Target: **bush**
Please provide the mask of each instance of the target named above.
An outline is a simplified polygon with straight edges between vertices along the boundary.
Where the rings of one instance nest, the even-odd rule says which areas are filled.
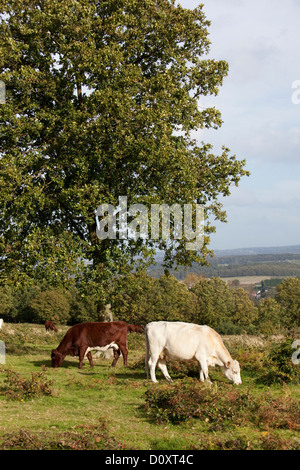
[[[196,295],[198,302],[198,310],[197,315],[192,317],[194,322],[200,324],[207,324],[218,331],[224,334],[239,334],[252,328],[257,316],[257,310],[247,292],[241,288],[231,289],[226,282],[219,278],[214,277],[210,279],[202,279],[190,290]]]
[[[282,306],[284,313],[282,316],[281,320],[283,324],[286,328],[294,328],[299,325],[300,311],[300,279],[294,278],[288,278],[276,287],[276,291],[275,300]]]
[[[9,369],[2,369],[0,371],[6,373],[6,378],[4,382],[4,386],[2,392],[2,394],[6,395],[9,399],[19,401],[30,399],[36,396],[43,395],[52,395],[52,391],[51,386],[53,383],[53,381],[49,381],[45,376],[45,372],[43,371],[31,374],[31,378],[27,379],[23,377],[19,374]]]
[[[259,436],[250,440],[248,435],[242,435],[235,438],[235,437],[221,436],[210,436],[201,437],[199,444],[192,448],[196,450],[300,450],[299,440],[296,438],[288,439],[284,439],[273,433],[266,432],[265,435]]]
[[[231,321],[230,320],[228,321],[223,321],[219,324],[218,329],[218,333],[222,335],[240,335],[244,333],[245,330],[246,329],[241,326],[237,325]]]
[[[12,289],[8,286],[0,286],[0,317],[4,317],[5,321],[10,312],[13,307],[14,302],[13,301],[13,294]]]
[[[174,276],[168,276],[164,275],[159,279],[152,278],[144,273],[137,273],[122,277],[115,282],[112,294],[110,299],[113,313],[116,318],[131,323],[139,323],[144,324],[153,321],[163,320],[176,321],[190,321],[195,317],[198,307],[197,297],[184,284],[179,282]]]
[[[227,384],[221,384],[213,387],[190,380],[176,381],[176,385],[156,385],[149,388],[146,393],[145,407],[149,414],[159,423],[168,423],[177,424],[194,419],[200,419],[210,432],[221,431],[233,427],[248,426],[251,422],[263,430],[272,428],[277,429],[300,430],[300,402],[290,397],[283,399],[270,396],[256,397],[249,391],[244,391]]]
[[[257,307],[258,313],[258,317],[256,323],[260,332],[266,335],[270,335],[275,334],[280,331],[281,325],[281,320],[284,313],[283,309],[280,305],[275,299],[267,297],[260,300]]]
[[[247,393],[241,393],[230,385],[223,384],[219,387],[212,388],[208,385],[193,381],[192,379],[185,380],[181,381],[176,381],[176,385],[170,385],[156,386],[149,388],[146,392],[146,409],[153,414],[158,422],[169,422],[176,424],[195,418],[199,419],[208,424],[211,429],[218,430],[231,426],[239,420],[239,412],[245,408],[253,410],[257,407],[252,396]]]
[[[31,304],[32,309],[38,322],[40,321],[51,320],[57,323],[67,323],[70,318],[70,295],[59,289],[53,289],[40,292],[33,300]]]
[[[210,279],[201,279],[191,290],[197,297],[199,306],[197,314],[193,318],[193,322],[200,324],[207,324],[213,328],[218,329],[220,323],[225,322],[232,319],[234,311],[234,304],[233,293],[226,283],[226,282],[218,278],[214,277]]]
[[[71,431],[67,431],[53,438],[50,433],[33,433],[25,429],[21,429],[17,432],[5,435],[0,450],[82,450],[123,450],[126,446],[125,444],[117,441],[114,436],[109,434],[105,423],[100,420],[100,423],[95,425],[78,425]]]
[[[270,385],[278,383],[292,383],[296,384],[300,383],[300,365],[293,364],[292,359],[292,355],[294,351],[291,346],[293,341],[289,339],[281,343],[274,346],[270,351],[265,358],[264,363],[264,369],[266,372],[260,377],[259,381],[265,384]]]

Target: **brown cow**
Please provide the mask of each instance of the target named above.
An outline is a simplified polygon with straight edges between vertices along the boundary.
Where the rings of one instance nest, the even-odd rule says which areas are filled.
[[[131,332],[144,333],[145,327],[144,325],[139,325],[127,324],[127,328],[128,332]]]
[[[57,332],[58,331],[53,321],[45,321],[45,328],[47,333],[49,329],[50,330]]]
[[[83,360],[86,353],[91,367],[93,367],[92,355],[90,351],[94,349],[100,349],[105,350],[113,347],[114,355],[114,359],[112,365],[114,367],[122,351],[124,365],[127,365],[127,357],[128,353],[127,344],[127,324],[121,320],[115,322],[88,322],[75,325],[68,330],[57,348],[52,350],[51,357],[52,367],[59,367],[63,361],[66,355],[79,356],[79,369],[82,369]]]

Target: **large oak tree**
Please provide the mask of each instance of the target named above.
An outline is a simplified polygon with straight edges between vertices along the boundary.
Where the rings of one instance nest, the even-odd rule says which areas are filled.
[[[216,219],[225,220],[226,215],[218,201],[219,195],[229,195],[231,187],[245,174],[245,162],[238,160],[224,147],[221,155],[214,155],[210,144],[197,144],[191,137],[192,131],[203,128],[218,128],[222,123],[219,111],[214,108],[201,109],[197,104],[202,95],[216,95],[228,71],[228,63],[206,58],[210,45],[208,34],[209,23],[201,5],[193,10],[185,9],[171,0],[5,0],[0,5],[0,79],[6,84],[6,104],[0,104],[0,240],[2,277],[25,281],[30,278],[43,278],[55,286],[88,274],[91,286],[102,286],[104,280],[130,266],[134,260],[147,258],[150,248],[164,248],[166,265],[202,262],[208,253],[209,232],[214,229],[206,224],[207,233],[202,249],[196,252],[185,250],[184,240],[171,243],[160,240],[156,244],[151,240],[99,240],[96,235],[95,210],[99,204],[108,203],[118,206],[118,196],[127,196],[129,205],[136,203],[150,204],[199,203],[205,206],[206,215],[212,214]],[[79,260],[90,261],[83,269]]]

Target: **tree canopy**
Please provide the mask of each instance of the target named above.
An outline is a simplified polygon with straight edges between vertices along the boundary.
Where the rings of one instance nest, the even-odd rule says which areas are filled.
[[[183,8],[172,0],[64,0],[7,0],[0,5],[0,77],[6,86],[6,102],[0,105],[0,224],[1,276],[23,282],[32,278],[45,280],[54,286],[63,286],[83,276],[88,279],[90,289],[97,288],[105,303],[105,288],[100,286],[113,275],[122,272],[138,260],[147,259],[152,248],[164,250],[166,265],[179,264],[186,265],[194,261],[203,262],[208,254],[209,232],[215,229],[207,223],[203,247],[197,252],[185,250],[182,241],[170,244],[163,240],[100,240],[96,235],[95,210],[99,204],[107,203],[118,206],[118,196],[127,196],[129,204],[196,203],[204,205],[206,216],[213,214],[216,219],[225,220],[226,215],[218,201],[219,195],[230,195],[230,186],[247,173],[244,169],[245,161],[238,161],[225,146],[221,155],[215,155],[209,143],[196,144],[190,132],[203,128],[219,128],[222,123],[220,112],[214,108],[200,109],[197,99],[204,95],[216,95],[229,69],[225,61],[205,58],[210,46],[207,20],[202,5],[193,10]]]

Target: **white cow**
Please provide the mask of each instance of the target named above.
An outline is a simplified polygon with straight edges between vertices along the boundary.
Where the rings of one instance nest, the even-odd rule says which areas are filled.
[[[168,381],[173,381],[169,375],[166,364],[166,358],[175,358],[181,360],[189,360],[194,358],[198,361],[200,372],[200,381],[209,380],[208,373],[208,366],[220,365],[226,377],[236,385],[241,384],[240,368],[238,361],[232,359],[219,334],[208,326],[200,326],[195,324],[182,322],[174,322],[160,321],[147,324],[145,329],[146,343],[146,353],[145,362],[148,378],[148,365],[152,382],[157,382],[155,374],[156,363]]]

